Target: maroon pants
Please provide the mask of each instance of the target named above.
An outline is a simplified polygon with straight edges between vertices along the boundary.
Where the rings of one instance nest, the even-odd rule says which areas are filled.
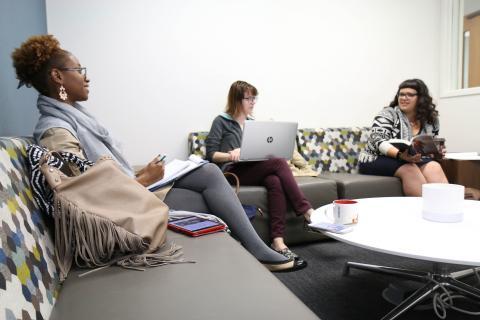
[[[283,237],[285,228],[287,203],[287,198],[298,215],[301,215],[311,209],[311,205],[305,197],[303,193],[299,188],[286,161],[279,158],[274,158],[269,160],[254,162],[242,162],[234,164],[228,167],[227,171],[234,173],[239,177],[240,185],[260,186],[265,186],[267,190],[268,205],[268,209],[270,217],[271,238],[279,237]]]

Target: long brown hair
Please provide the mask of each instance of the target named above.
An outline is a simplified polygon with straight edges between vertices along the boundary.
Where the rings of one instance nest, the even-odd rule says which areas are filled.
[[[426,85],[422,80],[418,79],[409,79],[404,81],[400,84],[396,94],[389,106],[393,108],[398,105],[398,101],[399,93],[401,89],[408,88],[416,90],[418,98],[416,108],[416,119],[421,121],[422,125],[426,123],[433,124],[438,116],[438,112],[432,98],[429,93],[428,87]]]
[[[244,81],[235,81],[231,86],[228,95],[227,103],[225,111],[228,114],[233,117],[237,115],[242,104],[242,101],[246,92],[247,92],[254,96],[258,95],[257,89],[252,85]]]

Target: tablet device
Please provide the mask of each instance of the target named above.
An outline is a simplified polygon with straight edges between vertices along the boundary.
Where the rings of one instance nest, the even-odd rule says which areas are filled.
[[[220,231],[224,231],[226,227],[221,223],[196,216],[188,216],[186,217],[169,219],[168,226],[169,229],[183,233],[193,237],[199,236]]]

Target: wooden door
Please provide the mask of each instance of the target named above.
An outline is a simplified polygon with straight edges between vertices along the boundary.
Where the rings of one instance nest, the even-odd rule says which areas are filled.
[[[468,31],[470,32],[469,47],[469,54],[468,77],[468,87],[480,87],[480,13],[477,12],[477,14],[473,16],[466,16],[464,19],[464,32]]]

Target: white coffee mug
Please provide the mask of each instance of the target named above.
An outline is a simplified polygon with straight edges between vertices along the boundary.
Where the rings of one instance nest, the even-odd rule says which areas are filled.
[[[339,224],[354,224],[358,222],[358,202],[354,200],[346,199],[339,199],[333,201],[333,213],[334,223]]]

